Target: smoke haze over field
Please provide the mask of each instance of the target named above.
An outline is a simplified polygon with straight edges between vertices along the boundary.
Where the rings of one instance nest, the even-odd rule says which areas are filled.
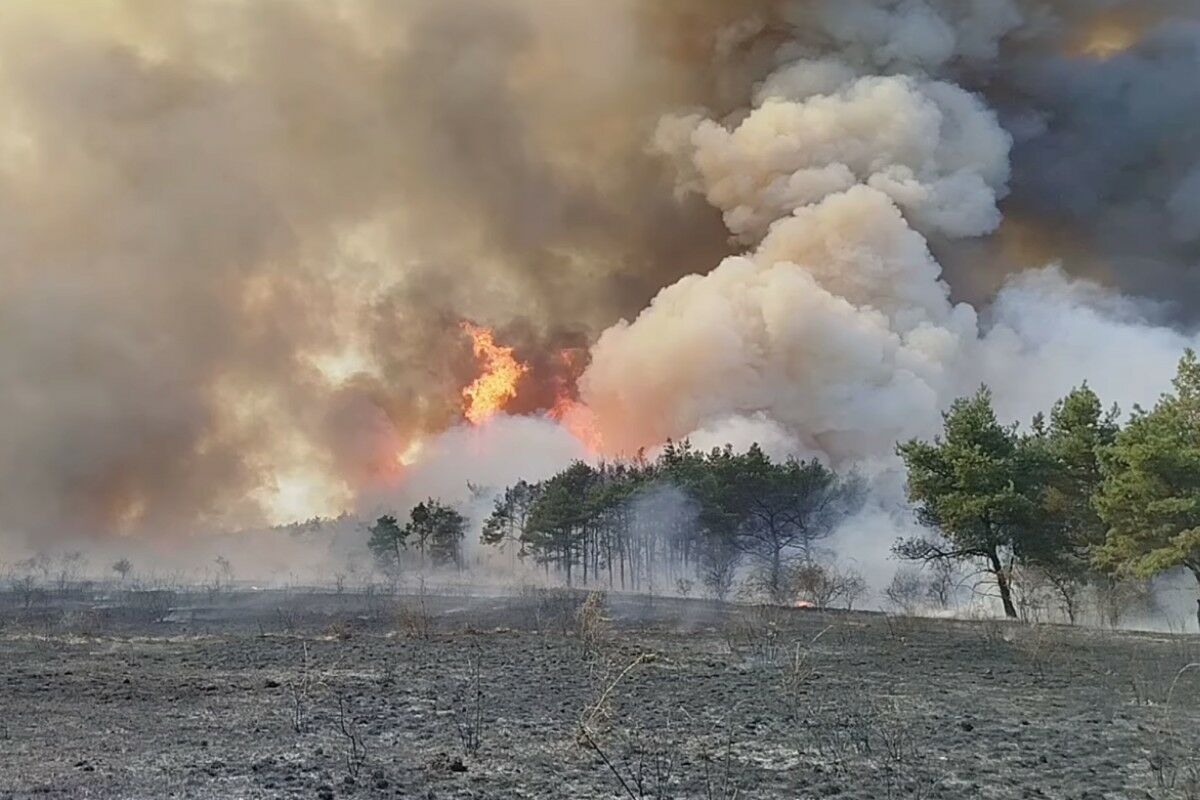
[[[1149,403],[1166,387],[1181,349],[1195,341],[1200,245],[1200,13],[1192,2],[1093,0],[409,0],[186,0],[182,2],[10,0],[0,8],[0,241],[0,541],[16,549],[119,536],[154,538],[375,509],[546,474],[590,449],[617,455],[689,435],[702,444],[762,442],[770,452],[812,454],[886,475],[895,439],[932,432],[952,398],[989,382],[1002,417],[1025,419],[1086,378],[1106,401]],[[485,326],[527,366],[502,414],[475,429],[463,420],[463,393],[481,369],[462,322]]]

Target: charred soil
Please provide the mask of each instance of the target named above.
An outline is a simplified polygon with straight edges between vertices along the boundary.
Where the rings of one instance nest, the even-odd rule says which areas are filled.
[[[1200,796],[1200,671],[1200,639],[1003,623],[940,621],[636,597],[587,598],[570,592],[538,590],[504,598],[235,593],[216,598],[178,596],[159,614],[126,602],[8,608],[0,634],[0,798],[704,798],[955,798],[1192,798]]]

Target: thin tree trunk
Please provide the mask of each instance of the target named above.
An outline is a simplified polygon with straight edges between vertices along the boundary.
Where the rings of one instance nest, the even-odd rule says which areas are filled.
[[[1013,619],[1019,618],[1014,604],[1008,577],[995,550],[991,550],[988,554],[991,569],[996,579],[1006,617]]]
[[[1191,570],[1199,585],[1200,583],[1200,568],[1193,567]],[[1200,597],[1197,600],[1197,621],[1199,627],[1200,625]]]
[[[610,530],[609,534],[606,538],[606,556],[608,576],[608,585],[610,590],[614,587],[614,570],[612,552],[612,534]]]
[[[625,573],[626,551],[625,541],[622,539],[617,542],[618,548],[618,552],[620,561],[619,566],[619,571],[620,585],[623,592],[626,588],[626,577]]]
[[[770,580],[770,586],[773,601],[782,605],[785,599],[783,582],[784,584],[781,550],[777,548],[773,550],[772,558]]]

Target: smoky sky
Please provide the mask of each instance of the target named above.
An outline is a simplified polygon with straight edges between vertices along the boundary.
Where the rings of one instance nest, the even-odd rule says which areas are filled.
[[[75,3],[21,0],[0,7],[0,96],[8,113],[0,137],[0,538],[33,543],[77,536],[164,535],[207,527],[236,527],[349,506],[364,485],[396,478],[397,452],[460,421],[462,389],[476,369],[460,322],[487,324],[535,368],[516,411],[548,406],[561,380],[560,352],[587,350],[612,324],[636,317],[662,289],[748,247],[711,201],[681,188],[677,164],[652,145],[664,117],[690,114],[732,125],[748,116],[764,80],[795,60],[834,56],[864,74],[950,82],[982,100],[1012,139],[1007,178],[994,187],[1004,221],[996,232],[965,241],[923,228],[954,297],[985,307],[1011,274],[1052,262],[1132,297],[1163,302],[1161,317],[1180,327],[1191,323],[1200,222],[1199,98],[1200,14],[1186,2],[878,0],[788,2],[693,0],[423,0],[104,1],[81,11]],[[1111,53],[1087,46],[1106,37],[1119,40]]]

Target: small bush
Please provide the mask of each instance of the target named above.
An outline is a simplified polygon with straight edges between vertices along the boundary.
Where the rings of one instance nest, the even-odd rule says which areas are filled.
[[[411,601],[400,601],[396,603],[393,616],[397,628],[413,639],[429,639],[434,631],[434,621],[426,605],[424,595],[420,595]]]
[[[790,583],[793,595],[800,600],[822,609],[832,607],[836,604],[840,604],[849,609],[868,592],[865,579],[856,571],[849,569],[843,570],[835,565],[825,565],[812,561],[805,561],[792,568],[790,576]]]
[[[788,649],[782,635],[785,611],[775,606],[760,605],[740,611],[733,616],[723,631],[726,643],[732,653],[740,659],[777,664],[787,653]]]
[[[910,616],[916,613],[928,595],[928,586],[919,569],[909,566],[903,566],[895,573],[891,582],[883,593],[889,605],[901,613]]]
[[[552,632],[566,636],[571,634],[576,628],[579,611],[584,601],[583,594],[570,589],[526,587],[519,594],[518,603],[529,610],[536,630],[541,633]]]
[[[466,669],[453,696],[452,711],[459,740],[465,755],[473,755],[480,749],[484,733],[484,716],[485,704],[482,655],[477,645],[467,657],[465,665]]]
[[[581,647],[586,654],[593,654],[600,648],[609,637],[611,626],[611,621],[608,615],[606,596],[600,592],[590,592],[577,612],[577,633]]]
[[[159,623],[165,621],[177,603],[178,597],[176,591],[163,589],[149,589],[128,591],[125,596],[125,601],[136,621]]]

